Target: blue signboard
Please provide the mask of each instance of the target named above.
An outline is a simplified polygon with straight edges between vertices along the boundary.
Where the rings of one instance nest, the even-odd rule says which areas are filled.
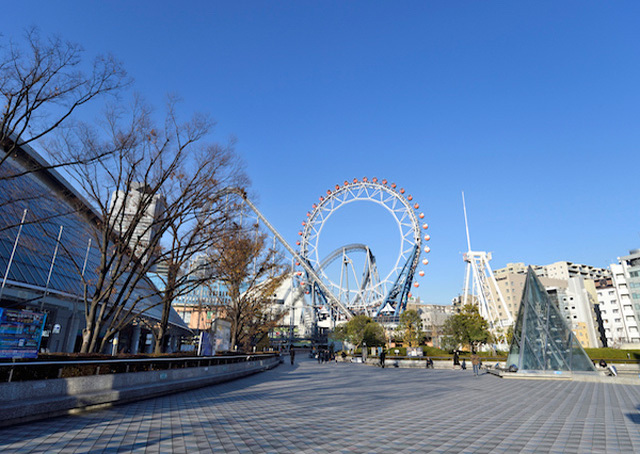
[[[34,312],[26,310],[16,310],[0,308],[0,358],[36,358],[39,348],[46,317],[46,314]]]

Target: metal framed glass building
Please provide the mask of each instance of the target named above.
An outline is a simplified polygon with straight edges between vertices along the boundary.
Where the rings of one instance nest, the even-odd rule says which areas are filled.
[[[41,349],[65,352],[74,351],[84,324],[84,313],[82,276],[91,280],[98,264],[99,256],[93,237],[99,217],[87,202],[66,180],[29,146],[23,146],[7,157],[0,148],[0,155],[7,158],[0,166],[0,277],[2,284],[0,291],[0,308],[27,309],[46,312],[47,316]],[[119,336],[119,351],[145,351],[150,344],[149,332],[145,331],[142,323],[138,326],[131,326]],[[148,298],[143,302],[144,318],[150,321],[160,320],[162,310],[157,296]],[[172,311],[169,324],[177,335],[191,333],[176,312]],[[135,291],[138,295],[144,292],[153,293],[153,283],[147,279]]]

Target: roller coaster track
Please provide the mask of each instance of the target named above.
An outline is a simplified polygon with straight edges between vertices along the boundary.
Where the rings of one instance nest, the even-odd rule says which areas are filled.
[[[353,313],[342,303],[338,300],[305,259],[300,256],[298,252],[290,246],[282,236],[248,198],[246,192],[240,188],[228,188],[223,191],[230,194],[239,196],[242,200],[256,215],[273,234],[282,245],[294,258],[306,272],[308,278],[314,282],[320,289],[328,300],[331,305],[337,308],[349,319],[353,318]]]

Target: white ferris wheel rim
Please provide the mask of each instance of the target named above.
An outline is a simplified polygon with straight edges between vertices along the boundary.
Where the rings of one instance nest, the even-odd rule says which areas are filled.
[[[391,268],[389,272],[376,286],[384,288],[384,293],[388,290],[387,286],[392,285],[417,244],[419,250],[421,246],[420,225],[413,208],[403,194],[404,190],[396,190],[395,185],[389,186],[373,181],[354,181],[354,183],[347,183],[343,186],[337,187],[335,191],[327,191],[327,196],[320,197],[320,203],[314,205],[312,212],[307,213],[307,220],[301,233],[300,249],[302,255],[332,288],[341,288],[339,284],[332,281],[320,266],[322,260],[319,256],[318,248],[320,235],[325,224],[337,210],[353,202],[373,202],[386,209],[392,216],[396,222],[400,238],[399,248],[395,263]]]

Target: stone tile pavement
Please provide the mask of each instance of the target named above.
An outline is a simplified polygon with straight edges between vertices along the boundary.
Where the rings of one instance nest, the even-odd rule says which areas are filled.
[[[380,368],[360,364],[332,363],[322,365],[301,357],[294,367],[286,363],[273,370],[223,384],[106,409],[0,429],[0,453],[107,453],[124,452],[157,453],[228,452],[237,453],[449,453],[468,452],[487,453],[542,452],[565,453],[640,453],[640,386],[596,383],[505,380],[488,375],[474,377],[471,371]]]

